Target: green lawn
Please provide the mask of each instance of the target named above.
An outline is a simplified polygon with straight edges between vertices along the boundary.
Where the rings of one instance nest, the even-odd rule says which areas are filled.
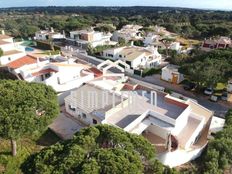
[[[18,152],[16,157],[12,157],[11,155],[10,148],[10,141],[8,140],[0,139],[0,173],[13,174],[21,174],[20,166],[25,159],[31,154],[36,152],[49,145],[50,145],[54,144],[60,140],[54,133],[49,130],[47,130],[43,135],[38,138],[36,136],[34,137],[29,137],[21,138],[23,139],[17,141],[17,152]]]

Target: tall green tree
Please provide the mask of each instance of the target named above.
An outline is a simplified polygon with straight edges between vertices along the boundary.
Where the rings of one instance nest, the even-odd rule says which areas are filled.
[[[2,49],[0,47],[0,57],[4,56],[2,55],[4,54]]]
[[[21,167],[25,174],[33,173],[37,174],[48,173],[56,173],[58,174],[67,173],[90,174],[88,173],[99,174],[129,174],[152,173],[161,174],[166,169],[156,160],[154,148],[146,139],[141,136],[130,134],[118,128],[107,125],[99,125],[83,129],[70,140],[56,144],[46,149],[44,149],[40,152],[29,157]]]
[[[22,137],[26,135],[30,135],[36,131],[40,131],[44,130],[49,123],[51,123],[52,119],[57,116],[59,112],[59,108],[57,102],[57,97],[55,92],[52,88],[47,86],[43,84],[33,83],[28,83],[24,81],[1,80],[0,83],[0,137],[11,141],[12,153],[14,157],[17,153],[16,141]]]

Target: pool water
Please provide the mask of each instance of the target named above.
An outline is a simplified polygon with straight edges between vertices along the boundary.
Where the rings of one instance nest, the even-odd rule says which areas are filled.
[[[34,48],[30,47],[26,47],[25,50],[25,51],[30,52],[34,51]]]

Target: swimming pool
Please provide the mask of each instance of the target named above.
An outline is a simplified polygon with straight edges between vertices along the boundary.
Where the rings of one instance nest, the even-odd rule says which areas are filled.
[[[30,47],[26,47],[25,50],[25,51],[30,52],[34,51],[34,48]]]

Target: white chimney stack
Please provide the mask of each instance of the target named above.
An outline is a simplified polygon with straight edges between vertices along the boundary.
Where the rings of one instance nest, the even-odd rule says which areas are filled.
[[[131,46],[134,46],[134,41],[131,41]]]
[[[40,67],[40,61],[38,57],[37,58],[37,67]]]
[[[54,33],[54,30],[52,26],[51,28],[51,32]]]
[[[2,35],[5,35],[5,31],[3,30],[1,31]]]

